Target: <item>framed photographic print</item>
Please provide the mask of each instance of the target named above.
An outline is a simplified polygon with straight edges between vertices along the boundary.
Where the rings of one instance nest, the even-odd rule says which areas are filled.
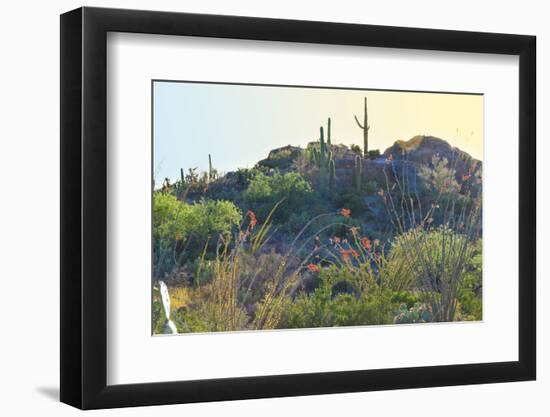
[[[61,15],[61,401],[85,409],[531,380],[536,376],[535,257],[536,236],[535,147],[535,37],[527,36],[244,17],[90,8],[81,8]]]

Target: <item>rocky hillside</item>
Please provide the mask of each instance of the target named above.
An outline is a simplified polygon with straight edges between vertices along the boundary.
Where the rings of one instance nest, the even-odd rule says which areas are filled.
[[[481,168],[481,162],[473,158],[467,153],[451,145],[443,139],[430,136],[416,136],[407,141],[397,141],[381,154],[368,158],[360,157],[357,149],[353,150],[345,145],[326,145],[334,166],[333,186],[340,192],[355,187],[356,182],[357,163],[361,164],[360,178],[363,190],[362,197],[365,205],[369,206],[376,198],[375,193],[382,186],[398,177],[407,176],[412,191],[417,191],[417,187],[420,183],[417,176],[422,165],[433,166],[432,157],[445,158],[456,171],[456,180],[462,183],[462,178]],[[315,189],[324,189],[326,185],[322,182],[319,170],[314,161],[314,154],[319,151],[320,142],[309,142],[305,148],[289,145],[271,150],[265,159],[259,161],[256,166],[268,175],[278,171],[282,174],[297,172],[310,180]],[[210,182],[207,186],[194,187],[187,194],[188,199],[194,201],[206,195],[212,198],[233,200],[236,195],[245,191],[250,181],[250,170],[245,169],[227,173]],[[389,165],[389,160],[394,162]]]
[[[362,159],[362,169],[363,179],[384,182],[384,174],[383,169],[388,159],[394,160],[398,168],[405,164],[416,168],[422,165],[432,165],[432,157],[438,156],[447,160],[456,169],[457,179],[474,169],[481,167],[481,161],[474,159],[467,153],[451,145],[444,140],[436,137],[418,135],[407,141],[398,140],[390,147],[385,150],[381,156],[372,158]],[[304,152],[318,145],[318,142],[310,142],[305,149],[290,145],[272,150],[266,159],[259,161],[257,166],[272,169],[277,169],[283,172],[299,170],[302,163],[299,159],[304,158]],[[336,177],[339,183],[346,184],[350,183],[357,153],[344,145],[331,145],[332,157],[335,163]]]

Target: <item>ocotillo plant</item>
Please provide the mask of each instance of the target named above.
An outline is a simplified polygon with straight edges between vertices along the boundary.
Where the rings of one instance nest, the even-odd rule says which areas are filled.
[[[357,117],[357,116],[354,115],[355,120],[357,124],[363,131],[364,147],[363,151],[364,157],[368,157],[368,133],[370,129],[370,127],[368,124],[368,118],[367,101],[367,97],[365,97],[364,100],[364,115],[363,124],[360,123]]]
[[[362,185],[362,160],[361,156],[357,155],[355,158],[354,165],[352,169],[352,186],[356,188],[358,190],[360,190]]]

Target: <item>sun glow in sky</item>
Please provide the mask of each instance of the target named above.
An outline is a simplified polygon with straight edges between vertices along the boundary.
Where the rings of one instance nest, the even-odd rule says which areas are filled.
[[[355,114],[362,123],[364,96],[368,98],[369,148],[383,151],[397,140],[408,140],[417,135],[431,135],[443,139],[478,159],[483,160],[483,95],[337,89],[235,85],[155,81],[153,102],[154,134],[154,175],[157,183],[167,177],[173,180],[178,179],[180,170],[197,167],[200,172],[208,169],[208,154],[212,155],[213,166],[221,173],[254,166],[256,162],[267,157],[270,150],[286,145],[303,146],[319,138],[319,126],[326,126],[327,118],[332,117],[332,144],[363,145],[363,134],[353,118]]]

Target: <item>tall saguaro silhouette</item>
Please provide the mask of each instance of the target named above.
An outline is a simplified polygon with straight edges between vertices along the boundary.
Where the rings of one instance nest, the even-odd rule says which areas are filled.
[[[367,97],[365,97],[364,100],[364,118],[363,123],[362,125],[356,115],[354,115],[355,120],[359,127],[363,130],[364,148],[363,153],[364,151],[364,157],[368,157],[368,133],[370,129],[370,127],[368,124],[368,118],[367,101]]]

